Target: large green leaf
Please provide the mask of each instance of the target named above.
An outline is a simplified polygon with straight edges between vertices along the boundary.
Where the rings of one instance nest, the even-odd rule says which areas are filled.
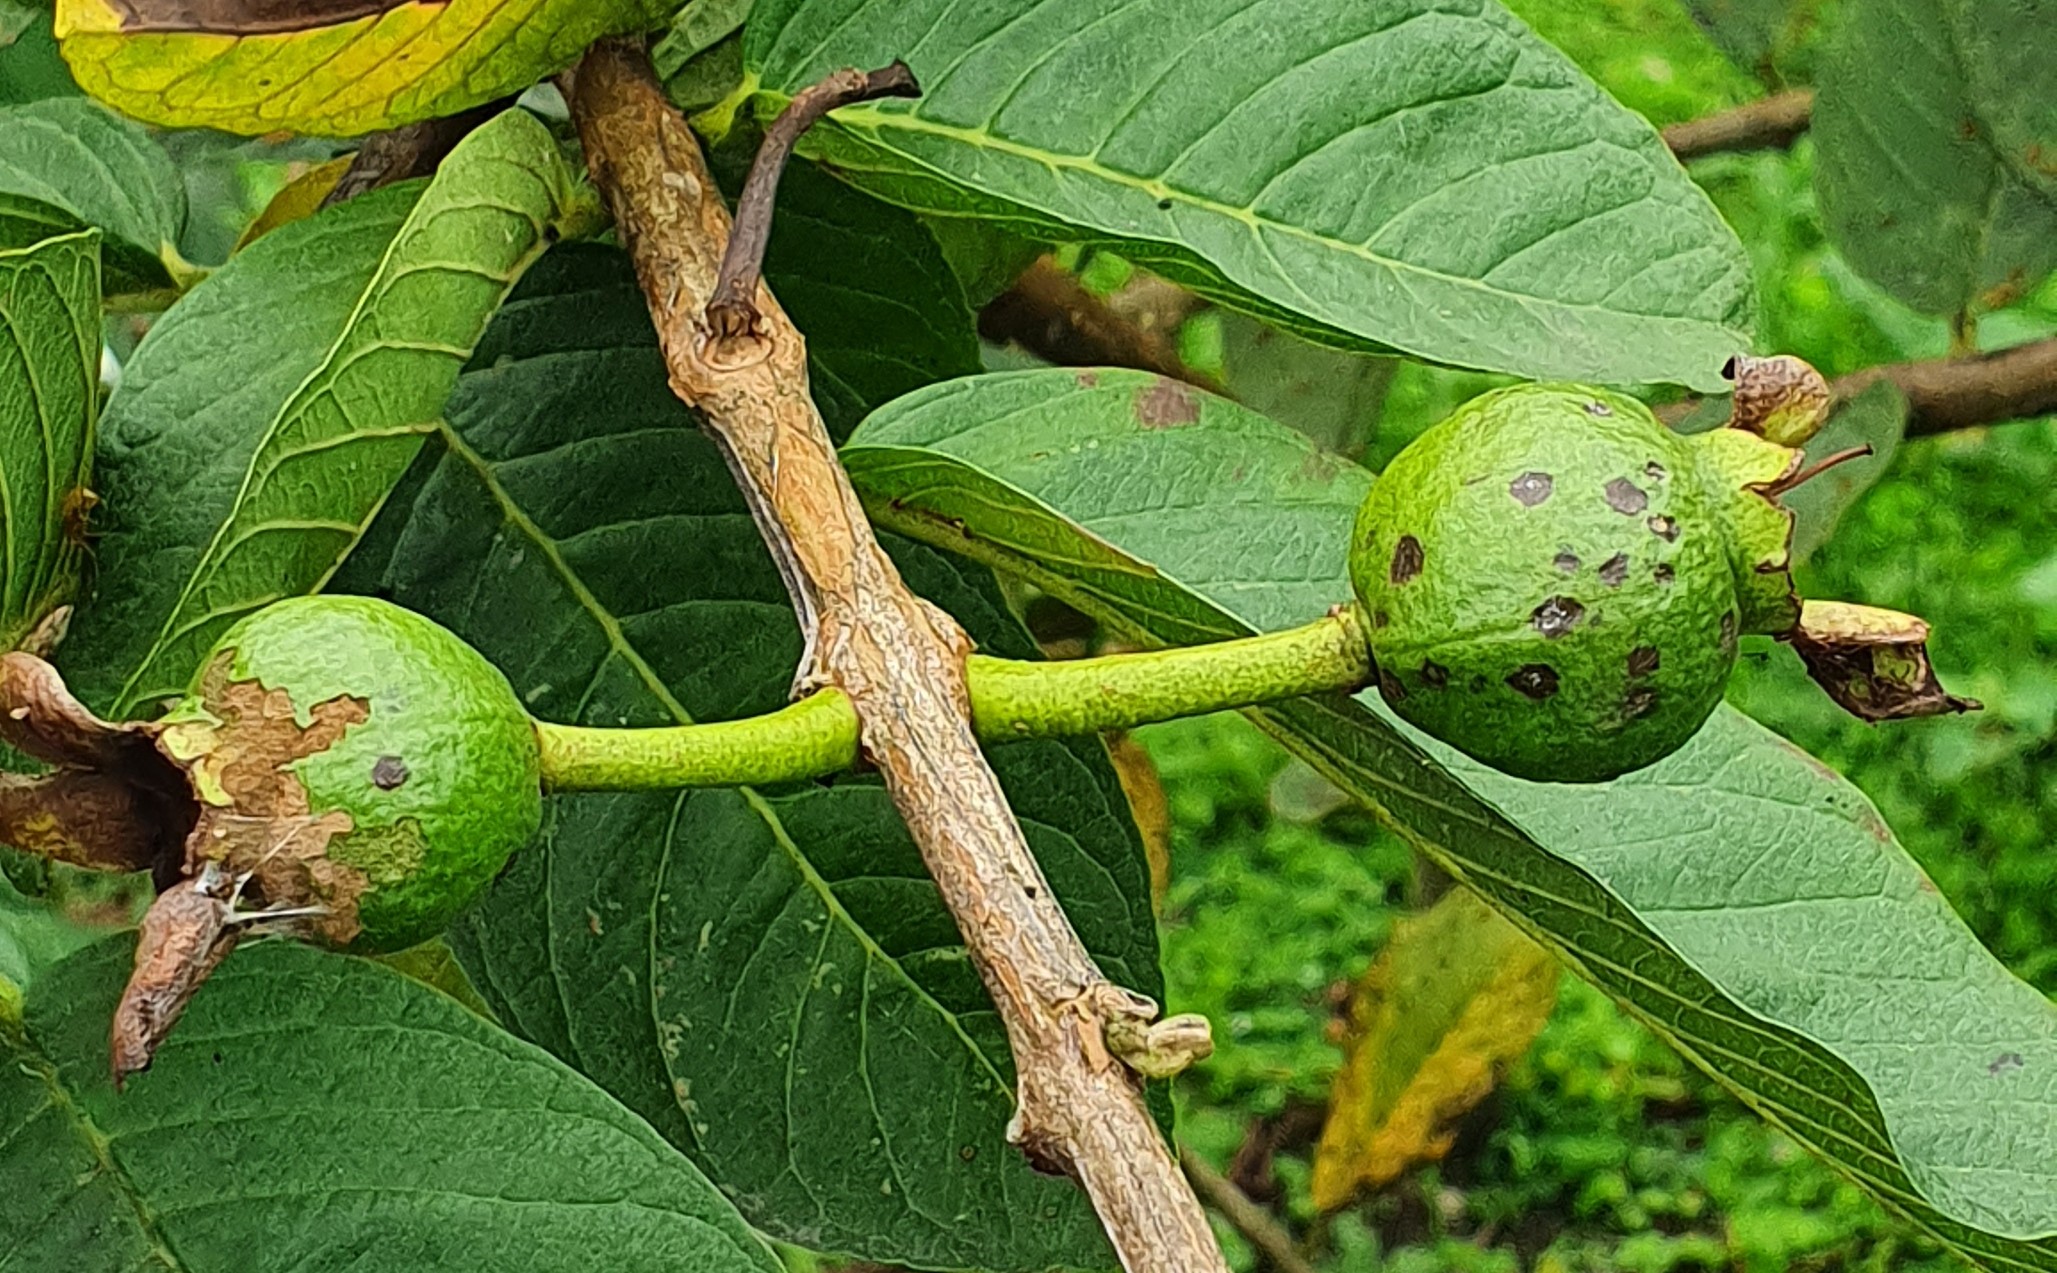
[[[1107,1267],[1112,1260],[1084,1198],[1070,1183],[1037,1175],[1003,1137],[1013,1102],[1006,1039],[892,804],[875,781],[848,778],[786,789],[571,796],[551,800],[543,838],[453,936],[461,957],[500,1019],[590,1075],[688,1152],[762,1230],[804,1245],[928,1267]],[[628,264],[608,248],[567,248],[546,259],[506,304],[452,397],[444,446],[407,510],[380,519],[386,564],[373,583],[459,632],[497,662],[541,718],[611,725],[730,718],[783,703],[802,644],[784,588],[718,455],[671,392]],[[998,748],[993,760],[1048,876],[1107,974],[1149,995],[1161,994],[1145,859],[1102,745],[1089,739]],[[986,648],[1020,656],[1028,646],[992,593],[957,576],[939,554],[908,544],[899,561],[908,578],[964,620]]]
[[[186,214],[185,189],[169,155],[144,129],[81,97],[62,97],[0,108],[0,248],[25,246],[53,234],[91,226],[105,232],[111,292],[168,286],[173,282],[170,263],[179,261],[176,245]]]
[[[170,1269],[202,1273],[361,1269],[393,1273],[515,1268],[541,1273],[605,1268],[668,1273],[778,1273],[780,1263],[703,1176],[635,1115],[537,1048],[517,1040],[440,994],[378,964],[270,942],[240,950],[205,986],[150,1070],[117,1094],[107,1078],[107,1023],[126,976],[134,939],[115,936],[42,971],[29,988],[25,1013],[0,1016],[0,1264],[26,1270]]]
[[[837,67],[906,58],[926,89],[919,102],[875,102],[841,110],[807,142],[847,179],[919,210],[1008,221],[1035,237],[1117,240],[1126,255],[1227,302],[1291,323],[1318,340],[1392,348],[1461,366],[1622,382],[1665,380],[1718,389],[1723,360],[1749,343],[1749,266],[1738,242],[1643,120],[1622,108],[1492,0],[1008,0],[969,11],[952,0],[759,0],[746,27],[746,62],[766,92],[788,95]]]
[[[24,634],[67,596],[75,584],[79,552],[65,525],[67,506],[84,481],[99,398],[100,336],[98,233],[86,230],[17,251],[0,250],[0,563],[0,650],[14,649]]]
[[[1658,765],[1601,787],[1529,784],[1489,770],[1397,723],[1369,696],[1295,700],[1259,714],[1270,730],[1768,1117],[1890,1203],[1993,1267],[2057,1268],[2057,1123],[2057,1010],[1983,950],[1855,788],[1798,750],[1726,707],[1686,748]],[[940,386],[887,407],[861,427],[843,457],[880,522],[1023,575],[1141,640],[1187,642],[1303,623],[1350,594],[1343,570],[1349,526],[1370,477],[1237,406],[1133,373],[1034,371]]]
[[[454,113],[522,90],[573,62],[597,38],[663,25],[676,0],[344,0],[298,5],[236,0],[197,5],[181,0],[58,0],[56,29],[72,73],[89,93],[148,123],[250,134],[284,131],[347,137]]]
[[[523,111],[508,111],[467,136],[427,186],[392,187],[267,235],[182,300],[154,327],[131,361],[104,417],[100,478],[107,505],[93,595],[64,651],[75,691],[97,705],[125,714],[182,691],[210,644],[235,618],[273,600],[313,590],[340,562],[432,430],[462,363],[509,287],[554,237],[552,222],[570,198],[571,178],[547,129]]]
[[[2032,288],[2057,262],[2057,121],[2049,104],[2057,98],[2057,65],[2044,53],[2057,22],[2049,0],[1993,5],[1973,0],[1849,0],[1824,69],[1811,129],[1818,148],[1816,187],[1825,226],[1838,247],[1859,271],[1917,309],[1952,314],[1997,288],[1990,300],[2005,302]]]

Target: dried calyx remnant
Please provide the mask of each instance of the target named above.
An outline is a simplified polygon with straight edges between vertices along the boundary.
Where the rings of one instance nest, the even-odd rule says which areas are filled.
[[[231,629],[204,665],[191,695],[156,722],[103,722],[71,697],[52,668],[26,652],[0,657],[0,738],[53,768],[47,774],[0,777],[0,840],[77,866],[152,873],[160,893],[141,923],[134,969],[112,1023],[112,1063],[117,1082],[145,1067],[200,984],[246,933],[269,928],[336,949],[369,952],[397,949],[431,937],[477,896],[540,822],[539,760],[534,728],[502,675],[450,633],[399,608],[357,598],[306,598],[268,608]]]
[[[1790,643],[1834,701],[1869,721],[1968,710],[1978,705],[1942,691],[1925,657],[1926,624],[1912,617],[1842,603],[1800,602],[1791,575],[1792,512],[1780,503],[1782,493],[1865,450],[1842,451],[1807,467],[1801,451],[1829,414],[1830,394],[1820,375],[1799,359],[1737,357],[1724,369],[1736,386],[1728,426],[1688,437],[1672,433],[1635,399],[1583,385],[1524,385],[1485,394],[1426,432],[1390,463],[1360,512],[1350,566],[1386,702],[1403,718],[1476,758],[1520,777],[1559,781],[1601,781],[1650,764],[1684,745],[1719,703],[1742,636],[1763,633]]]

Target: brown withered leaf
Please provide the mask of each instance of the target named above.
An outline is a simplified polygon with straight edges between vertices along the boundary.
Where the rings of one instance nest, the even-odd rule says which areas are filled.
[[[182,880],[160,893],[142,919],[133,969],[111,1023],[111,1062],[115,1087],[121,1088],[129,1076],[148,1067],[156,1051],[202,983],[235,946],[241,931],[231,921],[232,884],[218,872],[209,872],[199,878]]]
[[[1786,636],[1816,682],[1844,709],[1868,723],[1978,710],[1983,706],[1976,700],[1955,696],[1942,689],[1925,650],[1930,628],[1924,620],[1909,614],[1846,602],[1810,600],[1804,601],[1799,625]]]
[[[1312,1198],[1324,1212],[1346,1206],[1360,1190],[1381,1188],[1415,1164],[1439,1159],[1453,1144],[1452,1122],[1491,1092],[1501,1070],[1523,1054],[1548,1018],[1556,998],[1559,968],[1549,955],[1468,891],[1455,889],[1422,914],[1399,921],[1385,949],[1354,989],[1345,1067],[1338,1073],[1314,1162]]]
[[[0,774],[0,842],[43,858],[85,868],[123,872],[153,870],[166,850],[176,850],[182,837],[163,823],[162,811],[129,781],[100,771],[65,769],[42,775]]]
[[[1143,842],[1150,876],[1153,910],[1161,911],[1170,879],[1171,826],[1168,799],[1158,772],[1147,750],[1127,732],[1115,732],[1105,736],[1109,754]]]

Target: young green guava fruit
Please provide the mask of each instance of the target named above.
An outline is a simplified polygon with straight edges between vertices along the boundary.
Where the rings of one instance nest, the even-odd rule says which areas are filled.
[[[1349,562],[1386,703],[1403,719],[1493,767],[1523,778],[1572,782],[1602,781],[1650,764],[1680,747],[1718,705],[1744,632],[1787,632],[1799,618],[1789,572],[1790,513],[1775,503],[1776,484],[1796,469],[1801,453],[1741,426],[1685,437],[1665,428],[1641,402],[1580,384],[1534,384],[1485,393],[1426,431],[1391,462],[1360,509]]]
[[[156,726],[158,747],[186,771],[201,812],[187,843],[186,873],[240,881],[239,908],[292,918],[293,931],[321,944],[362,953],[391,952],[433,937],[485,890],[513,853],[534,838],[541,819],[540,756],[534,725],[504,675],[461,639],[420,615],[383,601],[350,596],[312,596],[276,602],[230,627],[205,660],[190,695]]]

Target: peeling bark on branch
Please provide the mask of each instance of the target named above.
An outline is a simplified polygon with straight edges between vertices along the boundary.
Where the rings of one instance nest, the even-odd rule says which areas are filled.
[[[607,197],[654,317],[674,389],[699,412],[727,455],[792,590],[808,640],[801,681],[840,688],[857,708],[864,751],[878,765],[1005,1024],[1018,1073],[1018,1109],[1010,1133],[1039,1166],[1069,1172],[1085,1187],[1125,1267],[1135,1273],[1199,1273],[1226,1268],[1202,1212],[1143,1103],[1140,1087],[1102,1042],[1110,1017],[1154,1015],[1155,1006],[1105,980],[1055,902],[968,724],[964,664],[969,642],[952,619],[911,595],[879,548],[810,399],[803,341],[766,287],[755,288],[756,330],[717,338],[704,319],[732,224],[695,139],[664,99],[638,46],[613,40],[595,46],[564,83],[594,179]]]
[[[1810,127],[1814,93],[1809,89],[1795,89],[1766,97],[1731,109],[1666,127],[1660,131],[1666,144],[1681,162],[1715,152],[1786,148]]]

